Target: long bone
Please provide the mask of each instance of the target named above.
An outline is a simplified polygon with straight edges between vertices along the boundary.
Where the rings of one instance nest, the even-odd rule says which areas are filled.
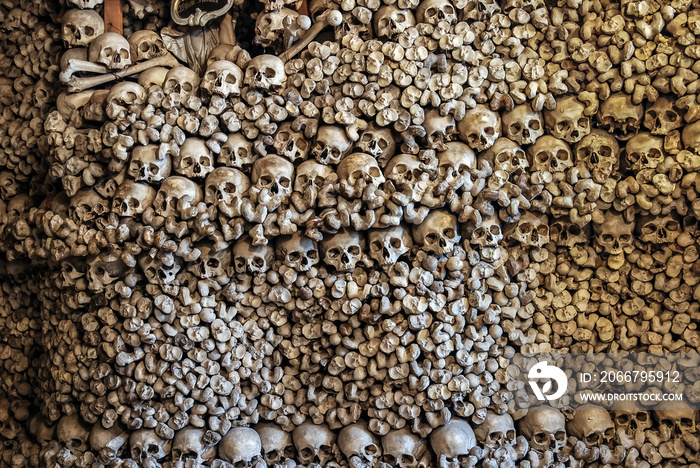
[[[288,61],[299,53],[324,29],[328,26],[338,26],[342,20],[342,14],[337,10],[329,10],[319,16],[316,23],[308,29],[305,35],[300,40],[281,55],[280,58],[284,63]]]

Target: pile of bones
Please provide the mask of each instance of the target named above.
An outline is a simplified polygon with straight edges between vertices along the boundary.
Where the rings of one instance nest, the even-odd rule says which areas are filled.
[[[318,467],[699,467],[698,414],[687,403],[666,411],[589,407],[587,411],[521,410],[514,403],[524,389],[510,363],[515,353],[696,352],[700,344],[700,261],[698,227],[700,212],[700,0],[663,0],[311,0],[306,16],[283,0],[262,4],[232,0],[229,12],[201,27],[175,24],[165,1],[123,1],[123,35],[104,22],[103,0],[1,0],[0,9],[0,467]],[[700,382],[688,394],[700,399]]]

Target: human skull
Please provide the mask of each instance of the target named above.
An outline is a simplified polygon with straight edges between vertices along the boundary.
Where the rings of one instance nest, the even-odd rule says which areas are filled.
[[[254,429],[246,427],[234,427],[229,430],[220,441],[218,445],[219,458],[234,465],[237,468],[250,467],[257,459],[261,458],[261,452],[262,448],[260,436]]]
[[[490,163],[493,170],[502,170],[509,174],[513,174],[517,175],[526,171],[529,165],[527,159],[525,151],[521,147],[511,140],[507,138],[498,138],[493,146],[481,155],[482,158]]]
[[[326,424],[316,425],[309,422],[305,422],[294,429],[292,433],[292,438],[298,454],[298,458],[302,465],[307,465],[311,463],[316,463],[324,466],[333,459],[333,448],[336,438],[335,434],[331,431]]]
[[[317,162],[313,160],[306,160],[297,167],[296,172],[294,186],[294,191],[303,194],[312,187],[316,193],[323,187],[333,172],[333,171],[330,167]]]
[[[179,152],[174,159],[174,168],[177,173],[188,178],[204,178],[214,170],[214,163],[212,153],[210,149],[202,139],[191,137],[186,139],[184,143],[180,148]]]
[[[107,201],[102,197],[92,188],[87,188],[79,191],[71,198],[68,210],[69,217],[78,224],[84,224],[98,217],[110,212],[110,208]]]
[[[244,83],[252,88],[260,91],[269,92],[278,90],[283,88],[287,79],[284,69],[284,64],[280,58],[276,56],[267,54],[263,54],[255,57],[248,62],[246,70]]]
[[[286,203],[292,191],[292,182],[294,179],[294,166],[287,160],[275,155],[268,155],[256,161],[253,166],[252,173],[252,181],[255,187],[259,190],[267,189],[270,194],[278,196]]]
[[[682,141],[684,146],[687,150],[692,151],[696,153],[700,153],[700,120],[695,122],[688,124],[683,127],[682,134]]]
[[[254,246],[247,235],[237,241],[233,248],[235,271],[239,274],[263,274],[270,269],[275,259],[275,251],[270,245],[258,246]]]
[[[104,22],[101,15],[95,11],[88,9],[84,10],[78,9],[72,9],[65,13],[62,20],[62,37],[66,47],[77,47],[86,46],[97,37],[104,33]]]
[[[387,434],[382,437],[382,446],[383,452],[382,461],[392,467],[407,468],[415,468],[423,466],[423,461],[427,453],[427,447],[426,440],[419,437],[415,434],[411,433],[407,426],[398,430],[390,430]]]
[[[171,176],[163,181],[159,190],[153,203],[156,214],[164,217],[175,216],[179,216],[184,220],[192,218],[195,214],[193,209],[203,198],[202,190],[195,182],[184,177],[178,176]]]
[[[186,426],[176,432],[172,444],[172,461],[177,462],[188,463],[197,466],[208,465],[216,457],[216,446],[210,446],[205,443],[205,429],[197,428],[190,426]]]
[[[284,42],[285,20],[288,18],[294,21],[299,17],[299,13],[288,8],[282,8],[262,13],[256,19],[254,44],[266,48],[271,48],[276,52],[283,52],[285,46]]]
[[[151,183],[158,183],[170,176],[172,167],[172,162],[169,155],[160,153],[158,145],[150,144],[145,146],[139,144],[133,148],[131,152],[131,159],[128,167],[127,174],[137,181],[141,181]]]
[[[126,116],[126,112],[131,110],[131,106],[140,106],[144,104],[147,97],[146,91],[143,87],[136,83],[130,82],[122,82],[113,86],[109,91],[105,99],[105,113],[111,119],[115,119]]]
[[[517,223],[510,226],[506,232],[506,238],[512,241],[517,242],[524,246],[542,247],[549,242],[549,224],[547,215],[536,215],[531,212],[525,212]]]
[[[612,172],[618,168],[618,162],[619,146],[617,140],[605,131],[598,129],[593,129],[591,133],[582,138],[576,145],[576,164],[583,163],[591,173],[595,182],[602,184],[609,178]]]
[[[156,195],[156,190],[152,187],[144,183],[137,182],[132,180],[126,180],[120,185],[115,194],[113,201],[112,211],[118,215],[124,217],[131,217],[142,214],[147,208],[151,206]]]
[[[698,411],[691,408],[688,404],[683,401],[675,401],[671,403],[661,404],[662,408],[655,410],[653,414],[656,420],[661,434],[672,439],[678,439],[687,434],[692,436],[696,434],[696,430],[698,417]]]
[[[586,106],[582,103],[574,96],[565,96],[556,100],[556,105],[555,109],[549,110],[545,110],[544,114],[546,127],[553,136],[569,143],[576,143],[591,132],[591,125],[590,118],[583,114]]]
[[[212,278],[218,278],[228,274],[228,270],[231,263],[232,254],[231,249],[226,248],[217,251],[211,243],[203,243],[196,246],[200,253],[199,258],[194,262],[190,263],[189,270],[196,276],[203,279]]]
[[[381,229],[371,229],[368,236],[369,242],[369,254],[372,259],[376,261],[379,266],[387,266],[396,264],[403,255],[411,251],[413,243],[410,233],[404,226],[400,225]]]
[[[607,253],[613,255],[619,255],[623,253],[626,247],[631,246],[633,238],[634,223],[626,223],[623,216],[609,210],[605,215],[602,225],[595,225],[595,233],[594,242]]]
[[[459,137],[471,147],[474,151],[484,151],[491,147],[500,136],[501,132],[501,118],[498,112],[493,111],[483,104],[477,104],[474,108],[467,110],[463,118],[457,125]]]
[[[457,12],[450,0],[423,0],[418,7],[416,11],[416,18],[418,23],[426,23],[435,26],[444,21],[450,24],[458,22]]]
[[[413,187],[421,179],[424,172],[422,168],[422,164],[416,155],[410,154],[401,154],[394,157],[389,161],[384,170],[384,175],[387,180],[391,180],[397,188],[408,186]]]
[[[253,143],[248,140],[240,133],[234,133],[229,135],[226,142],[222,146],[217,161],[219,164],[236,168],[246,172],[250,171],[256,159],[256,156],[253,150]]]
[[[464,143],[458,142],[451,142],[446,145],[446,150],[437,153],[438,163],[438,175],[440,180],[444,180],[455,189],[461,188],[467,181],[471,180],[470,169],[474,168],[476,164],[476,157],[472,149]]]
[[[171,447],[171,441],[167,439],[162,438],[156,434],[155,430],[151,429],[140,429],[131,433],[129,443],[131,458],[137,462],[146,465],[148,460],[159,461],[163,459],[170,453]]]
[[[208,176],[205,183],[205,202],[208,205],[216,205],[219,211],[229,217],[234,217],[239,216],[243,198],[250,187],[250,181],[246,175],[237,169],[226,167],[219,167],[211,172]]]
[[[128,433],[123,429],[119,423],[115,423],[111,428],[105,429],[100,422],[94,424],[90,433],[89,438],[90,450],[97,455],[98,462],[107,463],[120,457],[125,449],[129,438]]]
[[[614,420],[616,431],[624,431],[629,437],[634,438],[638,432],[643,432],[652,427],[653,423],[651,415],[649,411],[643,409],[638,405],[634,404],[634,402],[630,402],[622,409],[613,410]]]
[[[350,11],[344,11],[342,14],[342,21],[335,29],[335,37],[337,41],[342,41],[342,38],[351,35],[353,35],[365,41],[370,41],[373,37],[372,25],[371,22],[365,24],[361,21]]]
[[[605,408],[591,404],[587,404],[576,409],[573,413],[573,418],[567,422],[566,426],[567,432],[585,443],[589,447],[599,447],[602,445],[610,445],[613,439],[615,432],[614,425],[609,413]]]
[[[153,67],[146,70],[139,75],[138,82],[144,89],[148,90],[151,86],[156,85],[161,89],[164,85],[169,69],[164,67]]]
[[[271,423],[262,423],[256,425],[254,428],[260,437],[262,448],[262,455],[264,460],[268,466],[282,465],[288,460],[294,460],[295,456],[295,452],[291,434],[275,424]]]
[[[7,204],[7,216],[8,220],[13,219],[17,219],[28,214],[33,205],[33,201],[29,195],[25,193],[21,193],[12,197]]]
[[[56,440],[56,425],[49,425],[46,420],[40,413],[36,413],[31,419],[28,426],[29,431],[34,437],[38,444],[43,445],[51,441]],[[4,411],[0,408],[0,420],[6,420],[10,418],[4,415]],[[8,434],[3,434],[2,435],[8,438]],[[2,427],[1,423],[0,427]]]
[[[69,450],[71,454],[77,457],[81,455],[88,450],[88,441],[90,434],[90,427],[83,422],[77,414],[63,416],[59,421],[56,428],[56,433],[58,440],[62,446]]]
[[[275,136],[273,145],[278,155],[283,156],[293,162],[297,160],[305,160],[308,153],[310,144],[302,133],[293,131],[291,122],[286,122],[281,124]]]
[[[675,215],[657,216],[645,216],[637,217],[637,226],[640,238],[642,242],[658,245],[673,243],[683,230],[680,222]]]
[[[119,255],[106,251],[88,258],[88,267],[87,272],[88,288],[92,291],[101,291],[107,286],[124,277],[129,269],[122,260]]]
[[[432,210],[426,217],[421,224],[414,228],[413,233],[414,242],[426,252],[431,252],[436,255],[446,255],[452,252],[456,244],[460,241],[461,237],[458,232],[457,220],[455,216],[445,211],[437,210]]]
[[[174,256],[170,253],[162,255],[157,252],[146,252],[140,256],[137,261],[140,268],[147,280],[149,284],[162,285],[160,286],[172,284],[175,280],[177,275],[182,268],[182,263],[179,257]]]
[[[91,62],[104,64],[109,70],[121,70],[132,64],[129,41],[121,35],[113,32],[106,32],[96,37],[89,45],[88,57]]]
[[[179,98],[180,102],[185,102],[190,97],[195,95],[200,83],[199,75],[195,71],[183,66],[179,66],[173,68],[167,73],[163,90],[166,95],[173,94]]]
[[[0,174],[0,194],[4,200],[6,200],[18,194],[20,187],[14,172],[6,171],[2,171]]]
[[[587,244],[589,237],[585,229],[576,224],[571,222],[569,219],[557,218],[551,222],[550,229],[550,240],[556,244],[554,245],[570,248],[578,244]]]
[[[358,151],[371,155],[376,158],[380,166],[384,167],[389,160],[395,155],[396,144],[392,130],[387,127],[380,127],[373,121],[363,132],[360,137],[355,146]]]
[[[510,111],[505,112],[502,117],[503,127],[505,136],[521,145],[526,145],[534,143],[536,139],[543,135],[545,130],[541,113],[533,110],[530,104],[521,104],[516,106]]]
[[[598,120],[603,127],[607,127],[609,133],[619,140],[627,140],[636,134],[641,125],[644,114],[644,108],[642,104],[633,104],[631,95],[626,93],[618,93],[612,95],[601,104],[598,113]]]
[[[535,143],[528,148],[527,152],[529,165],[532,171],[539,171],[552,173],[563,172],[574,165],[573,155],[569,146],[564,140],[548,135],[542,135]]]
[[[514,445],[516,441],[516,433],[512,417],[508,414],[497,414],[488,409],[484,422],[477,426],[474,430],[476,438],[484,447],[494,450],[507,445]]]
[[[296,271],[304,272],[308,271],[319,262],[319,252],[315,241],[305,236],[299,230],[291,235],[280,237],[277,244],[277,255],[284,265]]]
[[[453,418],[443,426],[438,428],[432,432],[430,440],[431,447],[437,458],[437,467],[442,468],[464,466],[463,460],[470,455],[470,450],[476,446],[476,437],[474,431],[466,421]]]
[[[131,58],[133,62],[139,62],[148,60],[162,56],[168,52],[162,39],[157,32],[149,30],[139,30],[134,32],[129,36],[128,41],[131,53]]]
[[[354,270],[358,263],[362,258],[362,254],[364,250],[364,242],[360,234],[356,231],[343,228],[337,233],[329,236],[321,242],[321,246],[322,256],[326,264],[333,267],[339,272],[346,272]]]
[[[652,106],[645,110],[644,125],[653,135],[667,135],[672,131],[683,127],[683,118],[679,110],[675,105],[675,102],[664,96],[659,96]]]
[[[443,151],[446,149],[446,144],[453,139],[457,132],[455,120],[451,114],[442,116],[437,109],[433,109],[425,113],[425,119],[423,126],[426,132],[425,140],[428,147],[436,150]]]
[[[519,421],[519,427],[522,434],[528,441],[530,447],[543,453],[549,451],[557,453],[564,447],[567,438],[565,425],[566,421],[564,415],[554,408],[542,406],[529,409],[527,415]]]
[[[643,169],[655,169],[664,161],[665,157],[663,149],[663,139],[659,137],[655,137],[648,133],[640,133],[631,138],[626,144],[625,149],[627,163],[632,170],[637,172]]]
[[[398,8],[395,4],[382,6],[373,16],[374,30],[378,38],[393,39],[408,28],[416,25],[416,20],[411,10]]]
[[[350,462],[350,466],[357,467],[374,467],[381,454],[377,438],[367,429],[366,423],[356,423],[345,427],[340,432],[338,436],[338,445],[341,451]]]
[[[320,163],[328,165],[333,165],[338,164],[341,160],[348,152],[351,146],[351,140],[347,137],[346,133],[342,128],[335,126],[319,126],[311,151],[311,156],[315,158]]]
[[[243,72],[237,65],[227,60],[217,60],[210,64],[207,68],[201,83],[201,87],[211,95],[217,94],[225,98],[232,96],[238,96],[241,92],[240,86],[243,81]]]
[[[365,153],[353,153],[342,160],[338,166],[337,172],[339,181],[340,193],[348,198],[361,198],[367,186],[372,185],[378,188],[385,182],[384,176],[375,158]]]
[[[495,214],[483,220],[479,226],[473,231],[471,239],[471,244],[475,245],[481,248],[498,246],[503,237],[503,233],[499,219]]]

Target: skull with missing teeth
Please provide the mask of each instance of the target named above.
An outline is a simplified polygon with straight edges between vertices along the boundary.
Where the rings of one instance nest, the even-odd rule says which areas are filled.
[[[451,253],[459,242],[461,238],[458,229],[457,220],[455,216],[445,211],[433,210],[427,216],[420,225],[413,229],[413,238],[415,243],[427,252],[431,252],[436,255],[446,255]]]
[[[256,57],[249,61],[246,69],[244,83],[249,86],[257,90],[265,92],[272,92],[283,88],[287,79],[284,69],[284,64],[281,59],[273,55],[264,54]]]
[[[319,252],[315,241],[303,235],[299,230],[290,236],[285,236],[280,238],[277,245],[277,253],[279,257],[284,265],[297,271],[303,272],[308,271],[319,262]]]
[[[253,166],[252,175],[252,181],[258,193],[266,190],[269,195],[280,197],[281,201],[286,203],[292,190],[292,183],[294,175],[294,168],[292,164],[285,159],[275,155],[270,155],[256,161]]]
[[[340,185],[340,193],[348,198],[361,198],[367,186],[373,185],[375,188],[379,188],[385,181],[384,176],[376,160],[372,156],[362,153],[353,153],[347,157],[339,164],[337,172]]]
[[[364,242],[360,233],[356,231],[343,228],[337,233],[328,237],[321,242],[322,254],[325,263],[333,267],[339,272],[348,272],[354,270],[358,263],[362,259],[364,248]]]
[[[373,16],[374,26],[374,30],[378,38],[393,39],[408,28],[416,25],[416,21],[411,10],[398,8],[396,5],[384,5]]]
[[[377,262],[378,266],[387,266],[395,264],[402,256],[411,250],[413,243],[410,233],[404,226],[399,225],[381,229],[373,229],[369,231],[369,239],[370,257]]]

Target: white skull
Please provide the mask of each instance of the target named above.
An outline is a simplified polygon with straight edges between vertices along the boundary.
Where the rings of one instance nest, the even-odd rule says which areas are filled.
[[[392,467],[407,468],[417,468],[425,465],[422,462],[427,454],[427,447],[426,440],[419,437],[415,434],[411,433],[407,426],[398,430],[392,430],[382,437],[382,446],[383,452],[382,461]]]
[[[658,425],[659,430],[662,435],[672,439],[679,439],[684,436],[688,435],[693,436],[698,432],[696,431],[698,416],[698,411],[691,408],[688,404],[683,401],[673,402],[674,403],[663,404],[661,409],[657,410],[653,413]]]
[[[316,136],[314,144],[311,150],[311,156],[315,158],[320,163],[328,165],[333,165],[338,164],[341,160],[348,152],[351,146],[351,140],[347,137],[346,133],[342,128],[334,126],[319,126]]]
[[[220,164],[236,168],[246,172],[250,171],[256,159],[256,156],[253,150],[253,143],[248,140],[240,133],[229,134],[226,142],[222,146],[217,161]]]
[[[113,201],[112,211],[123,217],[132,217],[143,213],[147,208],[151,206],[156,195],[156,190],[152,187],[144,183],[137,182],[132,180],[126,180],[120,185],[115,194]]]
[[[655,169],[664,161],[665,157],[663,149],[663,138],[651,136],[649,133],[640,133],[629,140],[625,147],[626,159],[629,166],[633,171],[639,171],[643,169]]]
[[[589,447],[599,447],[602,445],[611,445],[615,431],[613,422],[608,411],[602,407],[591,404],[587,404],[573,411],[573,418],[567,422],[566,426],[567,432],[582,441]]]
[[[241,94],[240,86],[243,81],[243,72],[237,65],[227,60],[216,60],[208,66],[201,83],[201,87],[207,91],[211,95],[216,94],[224,97],[237,96]]]
[[[536,139],[543,135],[545,130],[541,113],[533,110],[530,104],[522,104],[516,106],[510,111],[504,113],[502,119],[504,132],[506,137],[514,141],[520,145],[526,145],[534,143]]]
[[[373,16],[374,30],[378,38],[395,39],[397,36],[408,28],[416,25],[416,20],[411,11],[407,9],[400,9],[395,5],[383,5]]]
[[[83,422],[77,414],[67,416],[63,416],[59,421],[56,428],[56,433],[58,440],[62,446],[68,449],[72,455],[78,457],[88,450],[88,441],[90,434],[90,427]]]
[[[500,415],[488,410],[484,422],[477,426],[474,430],[475,435],[480,444],[494,451],[501,447],[508,445],[514,445],[516,441],[516,433],[512,417],[508,413]]]
[[[412,187],[421,179],[424,172],[418,159],[417,155],[409,154],[401,154],[394,157],[389,161],[384,170],[385,179],[392,181],[396,188],[407,186]]]
[[[186,427],[177,431],[174,437],[172,445],[172,461],[177,462],[188,463],[195,466],[201,466],[204,464],[208,465],[216,456],[216,446],[210,446],[204,442],[205,430],[187,425]]]
[[[231,249],[226,248],[218,251],[214,248],[212,244],[206,243],[197,245],[197,249],[201,252],[199,258],[194,262],[190,264],[189,270],[198,277],[203,279],[210,278],[218,278],[228,273],[228,269],[231,263],[232,255]]]
[[[93,425],[89,438],[90,448],[96,454],[99,461],[103,463],[107,463],[121,456],[129,439],[127,432],[116,422],[111,428],[105,429],[100,422]]]
[[[204,178],[214,170],[214,165],[213,156],[211,150],[202,139],[191,137],[186,139],[174,161],[174,168],[177,173],[188,178]]]
[[[205,202],[208,205],[216,205],[220,212],[229,217],[234,217],[239,216],[243,198],[250,187],[250,181],[246,175],[237,169],[226,167],[219,167],[211,172],[208,176],[205,183]]]
[[[273,145],[278,155],[283,156],[293,162],[297,160],[305,160],[309,150],[309,141],[304,137],[303,133],[293,131],[291,122],[286,122],[281,124],[275,136]]]
[[[609,178],[613,170],[618,168],[619,145],[616,139],[605,131],[597,129],[593,129],[591,133],[582,138],[576,145],[576,164],[583,163],[592,174],[594,181],[602,184]]]
[[[125,276],[129,269],[122,260],[119,255],[105,251],[99,254],[89,257],[87,273],[88,287],[91,291],[101,291],[104,287],[109,285]]]
[[[130,82],[122,82],[113,86],[109,91],[105,99],[106,106],[105,111],[106,115],[111,119],[116,119],[121,117],[129,110],[131,106],[140,106],[144,104],[147,97],[146,91],[143,87],[136,83]]]
[[[107,32],[98,36],[90,43],[89,48],[88,57],[91,62],[104,64],[108,69],[115,70],[121,70],[132,64],[131,55],[129,42],[122,35],[111,32]]]
[[[517,242],[524,246],[542,247],[549,242],[549,224],[547,215],[537,215],[528,211],[523,214],[517,223],[509,227],[506,231],[506,235],[507,239]]]
[[[263,54],[255,57],[248,62],[246,70],[244,83],[253,88],[262,91],[272,91],[282,89],[286,82],[287,78],[284,69],[284,64],[279,57],[273,55]]]
[[[442,116],[437,109],[433,109],[425,113],[425,119],[423,126],[426,132],[425,140],[428,147],[436,150],[443,151],[446,149],[446,144],[453,139],[457,132],[456,123],[453,116],[449,114]]]
[[[170,253],[165,255],[161,255],[156,252],[146,252],[139,257],[137,262],[149,283],[163,286],[171,284],[175,281],[177,275],[182,268],[182,264],[181,260]]]
[[[299,461],[304,465],[315,463],[325,466],[333,457],[333,448],[336,437],[326,424],[316,425],[306,422],[293,429],[292,438],[298,454]]]
[[[659,216],[645,216],[637,217],[637,225],[640,239],[644,242],[659,245],[673,243],[682,231],[682,226],[678,219],[673,215]]]
[[[258,246],[253,245],[250,238],[246,236],[237,241],[233,248],[235,271],[239,274],[262,274],[268,271],[271,267],[275,259],[275,251],[270,245]]]
[[[416,18],[419,23],[427,23],[436,26],[441,22],[446,22],[450,24],[459,22],[456,10],[450,0],[423,0],[418,7],[416,11]]]
[[[384,167],[389,160],[395,155],[396,144],[392,130],[386,127],[379,127],[374,121],[363,132],[356,144],[356,149],[361,152],[371,155],[376,158],[380,166]]]
[[[198,184],[184,177],[176,176],[171,176],[164,180],[157,194],[153,204],[156,214],[164,217],[175,216],[179,216],[184,220],[194,217],[193,209],[197,204],[203,200],[203,196],[202,191]]]
[[[387,266],[396,264],[403,255],[411,251],[413,243],[410,233],[404,226],[399,225],[381,229],[371,229],[368,236],[369,242],[369,256],[376,261],[379,266]]]
[[[131,177],[136,180],[151,183],[158,183],[170,176],[172,168],[172,162],[169,155],[161,153],[157,145],[151,144],[146,146],[138,145],[131,150],[131,158],[127,173]]]
[[[156,85],[161,89],[164,85],[169,69],[164,67],[153,67],[143,72],[139,75],[138,82],[144,89],[148,90],[151,86]]]
[[[269,423],[261,423],[254,427],[260,437],[263,457],[268,466],[280,465],[284,464],[287,460],[294,460],[295,456],[294,446],[292,440],[291,434],[275,424]]]
[[[566,442],[566,436],[565,418],[563,414],[554,408],[542,406],[530,408],[526,416],[520,420],[519,427],[522,434],[528,440],[530,447],[543,453],[549,451],[557,453],[563,448]]]
[[[539,137],[535,143],[528,148],[527,152],[530,167],[532,171],[539,171],[553,173],[564,172],[574,165],[573,155],[569,146],[565,141],[554,137],[550,135],[544,135]]]
[[[288,8],[283,8],[279,9],[260,13],[256,21],[255,30],[255,36],[254,43],[264,48],[272,48],[278,51],[282,52],[285,45],[284,42],[285,20],[288,18],[293,21],[299,17],[299,13]]]
[[[482,221],[478,228],[472,233],[471,244],[475,245],[481,248],[498,246],[503,237],[503,233],[500,221],[497,215],[492,215]]]
[[[324,165],[312,160],[306,160],[297,167],[294,185],[294,191],[303,194],[311,187],[317,192],[324,186],[326,181],[334,171],[328,166]]]
[[[68,210],[68,214],[72,220],[79,224],[83,224],[92,220],[109,212],[110,208],[107,201],[91,188],[87,188],[79,191],[71,198]]]
[[[166,95],[173,94],[180,98],[180,102],[185,102],[187,99],[195,94],[200,84],[200,79],[197,73],[187,67],[181,66],[173,68],[167,73],[163,90]]]
[[[601,103],[598,113],[598,120],[603,127],[607,127],[609,133],[619,140],[627,140],[637,132],[641,126],[642,121],[644,114],[644,106],[641,104],[633,104],[631,95],[626,93],[618,93],[612,95]]]
[[[252,181],[255,187],[260,190],[267,189],[270,194],[281,197],[283,203],[287,203],[290,194],[292,190],[292,183],[294,176],[294,166],[287,160],[275,155],[270,155],[257,160],[254,164],[252,171]]]
[[[439,180],[444,180],[455,189],[461,188],[471,177],[469,170],[475,167],[476,163],[476,157],[472,149],[464,143],[458,142],[451,142],[446,144],[446,150],[437,153],[438,161],[438,170]]]
[[[357,423],[345,427],[341,430],[338,436],[338,445],[343,453],[350,462],[350,466],[357,467],[374,467],[381,456],[381,453],[378,441],[372,433],[368,431],[366,423]]]
[[[128,39],[130,47],[132,62],[140,62],[159,57],[165,55],[168,51],[161,37],[157,32],[149,30],[138,30],[131,34]]]
[[[319,252],[315,241],[305,236],[300,231],[296,231],[293,235],[280,237],[277,244],[277,254],[282,263],[293,270],[303,272],[308,271],[319,262]]]
[[[652,427],[653,423],[651,415],[649,411],[645,410],[640,406],[631,402],[624,405],[624,409],[613,410],[613,417],[617,432],[624,431],[629,437],[634,438],[638,432],[643,432]]]
[[[664,136],[675,130],[679,129],[684,126],[683,117],[673,101],[668,98],[663,96],[659,96],[652,106],[645,110],[644,125],[653,135],[660,135]]]
[[[371,156],[364,153],[353,153],[342,160],[338,166],[337,172],[339,181],[340,193],[347,198],[361,198],[366,187],[372,185],[377,188],[385,182],[384,176],[376,160]]]
[[[131,458],[138,462],[143,463],[148,459],[158,461],[166,457],[170,453],[172,441],[162,438],[152,429],[140,429],[130,434],[129,442]]]
[[[362,258],[362,253],[364,249],[364,242],[359,232],[343,228],[337,233],[329,236],[321,242],[322,256],[326,264],[333,267],[339,272],[346,272],[354,270],[358,263]]]
[[[262,446],[260,437],[256,431],[247,427],[235,427],[230,429],[224,437],[220,441],[218,445],[219,458],[234,465],[237,468],[249,467],[255,461],[261,457]]]
[[[453,418],[443,426],[433,431],[431,435],[430,442],[432,448],[436,455],[439,468],[443,468],[463,466],[463,459],[470,455],[470,450],[476,446],[476,438],[473,430],[467,422],[463,420]]]
[[[65,13],[62,20],[62,37],[66,47],[77,47],[86,46],[97,37],[104,33],[104,22],[101,15],[93,10],[88,10],[72,9]]]
[[[517,175],[524,172],[528,168],[528,163],[525,151],[513,141],[507,138],[499,138],[490,149],[481,156],[490,163],[493,171],[502,170],[509,174],[513,174]]]
[[[585,105],[580,102],[575,96],[565,96],[556,100],[556,108],[552,110],[545,110],[545,124],[549,132],[554,136],[570,143],[576,143],[591,132],[591,125],[590,118],[584,115]]]
[[[624,217],[609,210],[605,215],[603,224],[595,226],[595,231],[594,242],[606,252],[613,255],[619,255],[623,253],[625,248],[633,243],[633,238],[634,223],[629,223],[625,222]]]
[[[414,228],[413,235],[414,242],[426,252],[431,252],[436,255],[446,255],[451,253],[461,238],[459,234],[456,217],[450,213],[438,210],[432,210],[426,217],[421,224]]]
[[[551,222],[550,229],[550,240],[556,244],[554,245],[571,248],[578,244],[587,244],[589,239],[588,233],[582,228],[576,224],[569,221],[568,218],[557,218]]]
[[[457,125],[460,138],[468,144],[473,149],[477,151],[483,151],[491,147],[500,136],[501,132],[501,117],[497,112],[493,111],[483,104],[478,104],[472,109],[467,110],[463,118]]]

